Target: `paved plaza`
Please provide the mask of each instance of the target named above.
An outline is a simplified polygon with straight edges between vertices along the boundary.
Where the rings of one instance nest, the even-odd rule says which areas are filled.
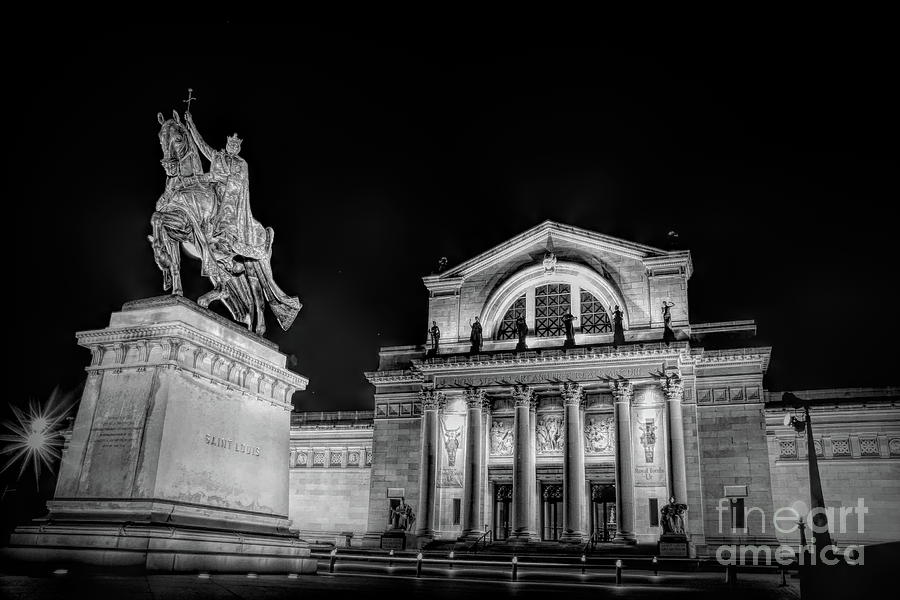
[[[249,578],[245,575],[212,575],[205,579],[194,575],[55,575],[49,574],[36,576],[0,575],[0,598],[38,600],[60,598],[121,598],[129,600],[154,600],[263,598],[267,600],[286,598],[298,599],[341,598],[410,598],[427,597],[432,599],[485,598],[545,598],[552,593],[564,593],[568,599],[614,597],[720,598],[726,595],[730,598],[800,598],[795,579],[782,589],[778,575],[746,575],[735,588],[726,586],[719,575],[667,575],[630,582],[626,578],[622,586],[606,583],[582,583],[577,576],[568,576],[569,581],[535,582],[524,580],[513,582],[500,580],[488,581],[463,577],[414,577],[320,572],[316,575],[305,575],[294,578],[272,575]]]

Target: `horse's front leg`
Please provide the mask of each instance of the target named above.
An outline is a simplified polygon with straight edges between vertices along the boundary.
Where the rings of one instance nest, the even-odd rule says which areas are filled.
[[[180,275],[180,264],[181,260],[180,243],[168,237],[169,243],[169,248],[170,262],[169,275],[171,279],[172,291],[172,295],[183,296],[183,292],[182,283]]]
[[[265,304],[265,298],[258,277],[248,276],[247,278],[251,288],[253,296],[253,312],[254,316],[253,319],[255,326],[253,330],[260,336],[264,335],[266,328],[264,312]]]

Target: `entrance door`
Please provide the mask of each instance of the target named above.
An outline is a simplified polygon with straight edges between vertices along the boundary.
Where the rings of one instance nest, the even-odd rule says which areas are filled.
[[[609,541],[615,536],[616,528],[615,484],[591,484],[591,528],[594,541],[601,542]]]
[[[542,505],[541,518],[542,522],[541,533],[541,539],[548,541],[555,541],[559,539],[563,529],[563,487],[559,484],[542,484]]]
[[[512,496],[512,485],[496,485],[493,520],[494,527],[493,536],[495,540],[504,540],[508,538],[510,533],[511,510]]]

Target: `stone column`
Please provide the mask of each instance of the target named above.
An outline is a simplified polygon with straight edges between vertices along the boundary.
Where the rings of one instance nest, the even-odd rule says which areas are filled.
[[[485,397],[482,406],[483,428],[483,445],[482,496],[482,520],[480,524],[493,526],[492,522],[493,502],[493,494],[491,488],[489,477],[490,447],[491,449],[490,433],[492,424],[491,420],[492,402],[489,398]]]
[[[480,507],[482,492],[482,483],[484,456],[484,444],[482,424],[482,410],[484,399],[484,392],[476,388],[469,388],[465,393],[467,409],[466,459],[462,508],[462,534],[460,539],[474,540],[482,535],[480,519],[481,514]]]
[[[564,531],[560,541],[571,543],[581,543],[584,537],[585,467],[581,407],[583,396],[583,389],[576,383],[565,383],[561,388],[565,409],[565,431],[563,476],[564,484]]]
[[[683,391],[682,380],[675,374],[668,374],[663,384],[663,390],[667,399],[668,428],[669,432],[672,492],[677,502],[687,504],[686,463],[682,409]]]
[[[532,415],[535,406],[533,390],[529,387],[516,385],[513,392],[515,404],[515,442],[513,466],[513,524],[511,537],[525,541],[537,539],[534,527],[536,474],[535,467],[535,450],[533,438],[534,429]]]
[[[613,393],[615,410],[617,451],[616,462],[616,495],[617,531],[615,541],[630,543],[635,543],[634,526],[634,513],[633,466],[632,456],[630,408],[633,395],[633,385],[629,382],[622,380],[610,381],[610,386]]]
[[[426,389],[421,392],[423,414],[421,432],[421,448],[419,492],[419,506],[413,508],[417,510],[416,521],[419,525],[415,535],[422,537],[431,538],[434,534],[433,524],[434,516],[434,493],[436,482],[438,453],[439,447],[437,442],[438,430],[438,410],[444,399],[444,395],[432,389]]]

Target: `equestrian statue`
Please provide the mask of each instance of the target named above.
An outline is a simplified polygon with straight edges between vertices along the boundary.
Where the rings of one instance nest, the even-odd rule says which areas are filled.
[[[151,218],[152,234],[148,237],[153,249],[155,261],[163,274],[163,289],[175,295],[183,295],[180,271],[182,247],[186,254],[201,261],[201,274],[210,279],[214,288],[200,297],[197,302],[204,307],[217,300],[223,303],[236,321],[245,323],[249,330],[261,335],[266,331],[264,309],[267,304],[283,330],[288,330],[302,305],[296,297],[286,295],[274,281],[270,264],[274,232],[271,227],[263,227],[252,215],[249,199],[249,176],[247,163],[240,155],[241,141],[237,134],[228,137],[224,150],[215,150],[204,141],[193,121],[189,106],[183,123],[176,110],[170,120],[158,114],[160,126],[159,138],[163,155],[161,162],[167,177],[164,191]],[[200,153],[210,162],[209,171],[204,173]]]

